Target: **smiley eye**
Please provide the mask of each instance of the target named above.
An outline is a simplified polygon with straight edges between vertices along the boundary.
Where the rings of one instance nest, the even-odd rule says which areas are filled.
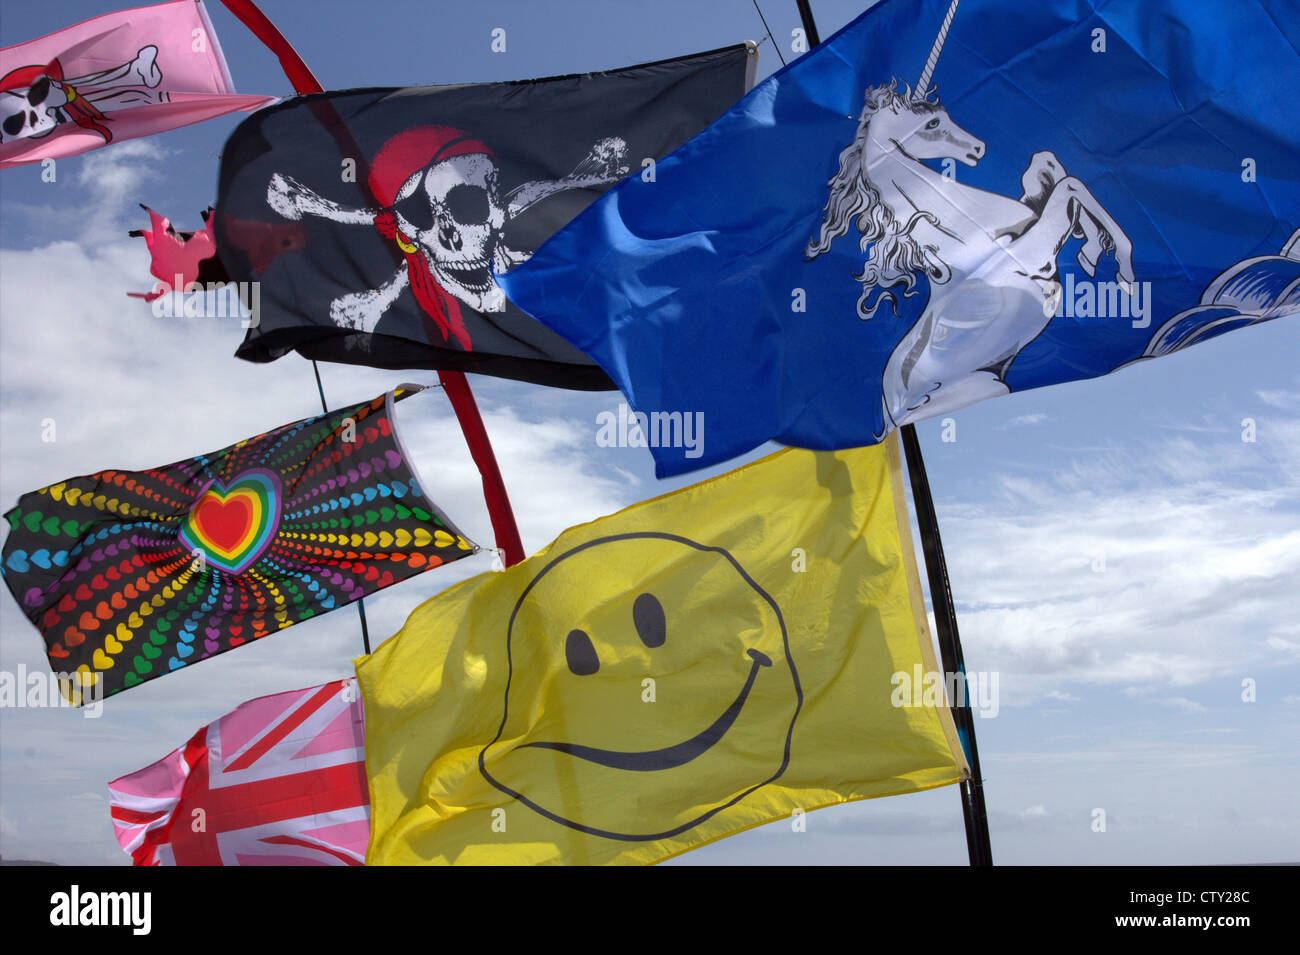
[[[662,646],[666,639],[666,620],[662,604],[650,593],[643,593],[636,598],[633,607],[633,621],[639,637],[647,648],[656,648]]]
[[[567,635],[565,651],[567,663],[570,670],[574,675],[582,676],[594,674],[598,671],[600,663],[590,637],[582,629],[574,629]]]

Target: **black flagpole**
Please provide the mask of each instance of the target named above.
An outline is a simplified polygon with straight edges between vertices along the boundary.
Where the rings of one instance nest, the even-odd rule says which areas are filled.
[[[960,784],[963,812],[970,864],[974,866],[992,865],[991,849],[983,785],[972,715],[966,690],[964,661],[942,545],[926,472],[914,426],[908,423],[900,429],[925,560],[936,624],[936,634],[945,673],[958,675],[959,694],[952,707],[954,721],[970,765],[971,779]],[[809,48],[818,46],[820,39],[810,6],[810,0],[796,0]]]
[[[964,660],[945,560],[927,475],[914,425],[908,424],[900,428],[918,524],[921,536],[941,658],[945,673],[957,675],[958,698],[952,702],[953,717],[970,765],[971,779],[960,784],[969,857],[971,866],[992,865],[991,849],[982,778],[973,722],[966,685]]]

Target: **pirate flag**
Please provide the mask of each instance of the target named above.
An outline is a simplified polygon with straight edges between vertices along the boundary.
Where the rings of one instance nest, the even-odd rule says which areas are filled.
[[[140,8],[109,12],[24,43],[0,49],[0,169],[80,154],[112,143],[160,133],[237,111],[251,111],[273,101],[273,97],[236,94],[217,36],[201,2],[172,0]]]
[[[494,277],[529,258],[539,245],[606,190],[631,173],[653,182],[656,162],[703,129],[744,93],[755,56],[745,44],[715,51],[616,71],[525,81],[439,87],[368,89],[303,96],[262,111],[240,124],[223,151],[214,229],[220,258],[233,281],[260,283],[260,306],[237,357],[267,362],[295,350],[307,358],[387,368],[449,369],[585,390],[613,389],[612,381],[585,354],[508,303]]]
[[[44,637],[52,671],[71,677],[82,689],[68,688],[75,702],[102,698],[329,611],[426,570],[474,553],[475,548],[427,497],[395,430],[392,403],[421,389],[405,386],[375,399],[286,425],[214,453],[139,472],[109,470],[65,480],[22,496],[5,517],[10,528],[0,556],[0,570],[15,600]]]

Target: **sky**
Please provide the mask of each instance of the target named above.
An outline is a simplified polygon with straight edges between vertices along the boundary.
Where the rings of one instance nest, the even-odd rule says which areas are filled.
[[[998,675],[998,713],[976,719],[995,862],[1006,864],[1196,864],[1300,862],[1300,613],[1300,322],[1283,320],[1247,329],[1110,376],[997,398],[919,426],[969,670]],[[31,489],[101,468],[141,469],[212,450],[319,411],[311,365],[295,356],[259,366],[232,357],[243,333],[232,320],[161,319],[123,293],[152,287],[144,243],[125,234],[146,224],[140,201],[192,229],[215,194],[218,157],[238,115],[58,161],[56,181],[42,182],[39,165],[0,172],[0,510]],[[474,3],[316,0],[263,0],[262,5],[328,89],[521,79],[618,67],[760,39],[760,78],[781,66],[752,1],[478,0]],[[127,864],[109,824],[106,782],[155,761],[245,699],[347,676],[362,646],[355,612],[345,608],[107,701],[98,720],[69,709],[0,709],[0,857],[86,864]],[[739,460],[681,479],[657,482],[647,450],[598,447],[598,414],[618,409],[618,393],[579,393],[473,376],[472,381],[529,553],[568,527],[733,467]],[[677,857],[675,864],[964,864],[967,860],[958,792],[953,787],[818,810],[801,833],[778,821]],[[469,537],[490,547],[492,535],[477,476],[445,396],[436,387],[397,406],[397,421],[434,498]],[[488,551],[390,588],[365,603],[373,640],[393,634],[418,602],[492,565]],[[292,91],[273,57],[216,1],[209,11],[240,92],[286,95]],[[0,0],[0,45],[12,45],[115,8],[117,0],[63,0],[36,5]],[[321,365],[330,407],[370,398],[404,381],[433,382],[433,374]],[[41,638],[9,598],[0,600],[0,670],[47,670]],[[777,45],[788,61],[798,17],[793,0],[759,0]],[[813,0],[823,37],[860,13],[861,1]],[[490,51],[493,29],[506,29],[506,52]],[[56,422],[56,441],[41,440],[46,419]]]

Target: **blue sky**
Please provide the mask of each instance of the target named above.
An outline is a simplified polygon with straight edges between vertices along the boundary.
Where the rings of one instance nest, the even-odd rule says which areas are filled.
[[[995,858],[1000,863],[1238,863],[1300,860],[1294,797],[1300,786],[1300,625],[1295,587],[1300,561],[1300,322],[1285,320],[1241,331],[1112,376],[995,399],[954,414],[956,441],[943,442],[938,420],[918,424],[944,540],[969,670],[999,673],[1000,711],[977,721]],[[136,203],[145,202],[191,229],[215,194],[218,156],[237,116],[59,161],[56,182],[42,183],[38,166],[0,172],[0,508],[40,485],[102,468],[143,468],[223,446],[318,410],[310,365],[294,356],[260,367],[231,358],[242,333],[232,322],[159,320],[123,292],[151,287],[144,244],[124,234],[146,223]],[[265,0],[263,6],[328,88],[488,81],[607,69],[764,37],[751,0],[628,2],[492,0],[462,3]],[[111,834],[105,782],[157,759],[246,698],[347,676],[361,643],[354,613],[344,610],[110,700],[97,721],[68,710],[0,710],[0,856],[72,863],[126,863]],[[648,451],[597,447],[597,414],[618,408],[618,394],[578,394],[477,377],[473,381],[530,553],[568,527],[690,481],[656,482]],[[673,863],[965,863],[958,793],[952,788],[818,811],[800,834],[777,822],[683,856]],[[441,505],[473,539],[492,541],[476,475],[444,397],[435,389],[398,406],[399,422]],[[276,60],[215,1],[209,9],[240,92],[289,94]],[[366,604],[374,638],[394,633],[416,603],[491,564],[485,553],[392,588]],[[11,45],[115,8],[105,0],[3,5],[0,45]],[[9,600],[0,601],[0,669],[46,669],[41,639]],[[430,376],[324,365],[321,371],[332,407]],[[793,0],[759,0],[787,60],[797,16]],[[823,37],[857,16],[862,3],[813,0]],[[770,41],[761,46],[760,77],[780,66]],[[507,52],[490,52],[491,30],[506,29]],[[56,419],[57,441],[41,442],[43,419]],[[1091,830],[1095,808],[1107,810],[1107,832]],[[1255,680],[1256,702],[1242,702],[1244,679]],[[1242,441],[1243,419],[1255,421],[1256,441]]]

